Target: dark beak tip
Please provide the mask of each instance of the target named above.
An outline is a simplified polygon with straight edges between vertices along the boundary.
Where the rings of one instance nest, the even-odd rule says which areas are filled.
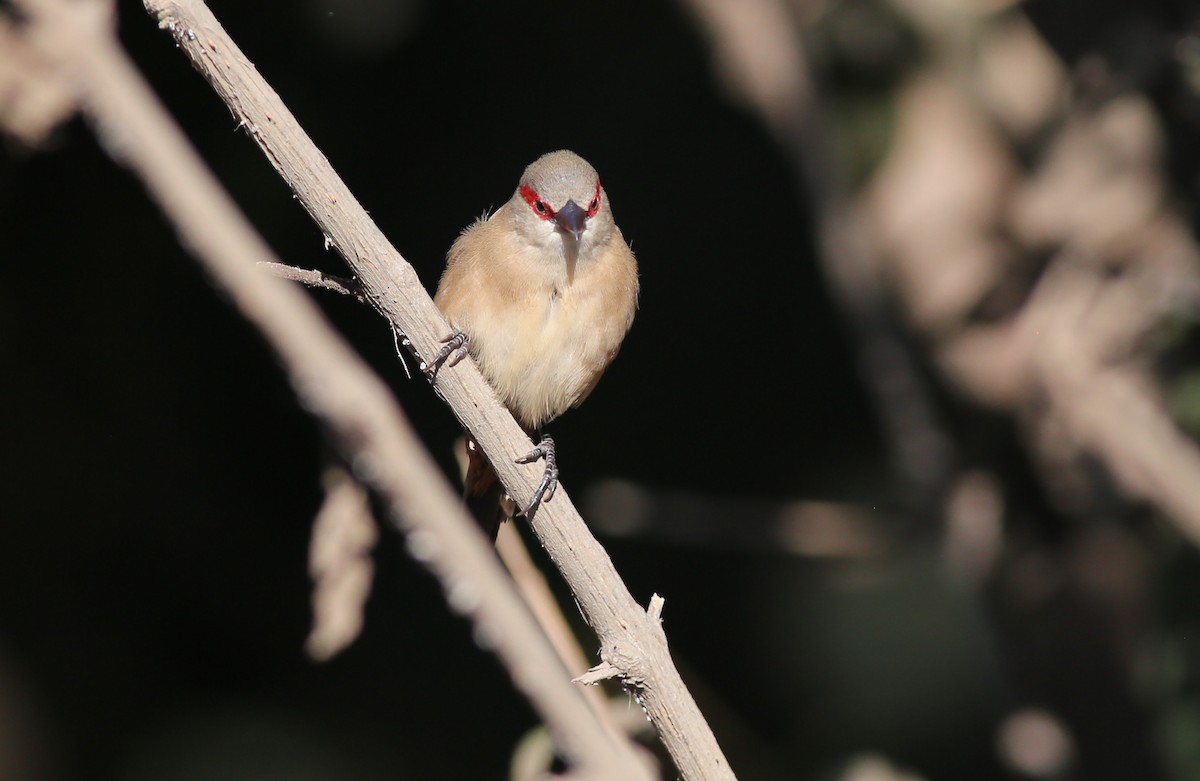
[[[570,233],[576,240],[580,238],[586,227],[586,213],[573,200],[569,200],[558,210],[555,220],[561,229]]]

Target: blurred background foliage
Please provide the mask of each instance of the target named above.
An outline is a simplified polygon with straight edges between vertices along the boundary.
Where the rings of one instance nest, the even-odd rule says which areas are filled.
[[[508,198],[524,165],[547,150],[572,147],[597,166],[642,268],[641,311],[621,355],[586,406],[553,424],[565,480],[638,600],[666,596],[665,624],[677,660],[741,779],[1200,779],[1200,507],[1197,189],[1200,184],[1200,5],[1049,0],[692,0],[544,5],[415,0],[211,1],[211,8],[431,289],[457,231]],[[334,661],[316,665],[302,654],[309,622],[306,550],[327,453],[267,351],[190,261],[137,182],[113,165],[83,122],[71,122],[33,150],[10,140],[0,158],[0,366],[0,779],[466,779],[507,777],[510,755],[537,720],[393,534],[381,537],[363,637]],[[234,120],[136,1],[119,0],[121,39],[215,171],[285,262],[340,273],[341,263]],[[383,320],[354,302],[315,292],[328,315],[387,380],[452,480],[455,422],[423,382],[406,380]]]

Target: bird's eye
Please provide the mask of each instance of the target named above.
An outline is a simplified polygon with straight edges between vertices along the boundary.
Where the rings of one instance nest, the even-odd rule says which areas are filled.
[[[600,184],[597,180],[595,192],[593,199],[590,201],[586,211],[586,216],[589,218],[593,217],[598,211],[600,207],[601,195]]]
[[[549,205],[533,188],[526,184],[522,184],[519,188],[519,192],[521,196],[535,213],[543,220],[549,220],[555,217],[555,212]]]

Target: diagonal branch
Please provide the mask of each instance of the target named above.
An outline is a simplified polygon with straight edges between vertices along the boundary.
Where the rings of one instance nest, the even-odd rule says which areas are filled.
[[[144,0],[145,5],[242,123],[354,273],[369,300],[409,341],[417,356],[434,356],[440,339],[450,330],[407,261],[393,248],[278,97],[199,0]],[[630,595],[603,548],[592,537],[566,491],[560,489],[553,502],[542,507],[530,525],[567,582],[584,615],[599,637],[601,657],[619,670],[626,683],[641,689],[642,702],[683,778],[716,780],[734,777],[711,730],[676,670],[659,622],[649,620]],[[453,370],[439,374],[435,387],[491,461],[508,493],[523,507],[531,500],[542,471],[519,466],[514,462],[530,449],[530,442],[508,411],[501,405],[473,363],[466,360]]]
[[[259,328],[280,357],[300,398],[324,424],[356,475],[382,496],[396,524],[407,533],[411,552],[439,577],[452,607],[470,618],[506,665],[518,689],[532,702],[582,779],[650,778],[627,743],[614,740],[595,717],[510,583],[493,552],[415,436],[387,388],[323,318],[314,303],[299,290],[262,272],[255,264],[277,261],[217,182],[116,43],[111,32],[92,23],[78,10],[88,5],[54,0],[20,0],[19,5],[30,17],[29,38],[79,87],[84,111],[111,153],[130,165],[177,227],[181,238],[228,293],[243,315]]]
[[[432,524],[429,519],[461,514],[430,465],[426,455],[406,448],[407,425],[386,390],[327,328],[289,322],[275,310],[315,313],[306,297],[246,264],[275,261],[220,191],[167,119],[109,36],[88,35],[65,16],[63,0],[19,0],[31,17],[54,23],[36,25],[42,37],[68,36],[69,42],[47,43],[86,91],[85,106],[106,146],[139,170],[165,209],[177,217],[184,242],[202,255],[245,314],[260,327],[283,357],[303,402],[326,421],[363,480],[382,495],[404,523],[412,550],[444,580],[452,605],[474,617],[508,663],[516,683],[553,727],[566,753],[590,772],[600,766],[594,741],[564,728],[562,716],[571,709],[540,691],[538,678],[558,678],[561,664],[509,656],[527,613],[496,620],[482,618],[486,610],[502,610],[504,589],[478,588],[480,574],[497,565],[493,553],[456,525]],[[146,6],[228,104],[354,272],[368,300],[406,337],[417,355],[432,355],[447,326],[411,268],[386,240],[284,106],[200,1],[145,0]],[[650,619],[632,599],[602,547],[591,536],[564,490],[541,509],[532,525],[600,639],[602,657],[639,695],[683,779],[733,779],[734,775],[712,733],[672,663],[660,622]],[[513,461],[529,449],[529,441],[469,361],[439,377],[435,387],[490,458],[507,490],[520,504],[530,500],[541,470],[518,467]],[[160,127],[135,127],[149,101]],[[468,566],[451,554],[460,543],[471,549]],[[605,745],[607,754],[624,763],[626,755]],[[187,160],[187,177],[179,175],[175,162]],[[631,768],[608,777],[641,777]],[[236,228],[213,229],[222,220]]]

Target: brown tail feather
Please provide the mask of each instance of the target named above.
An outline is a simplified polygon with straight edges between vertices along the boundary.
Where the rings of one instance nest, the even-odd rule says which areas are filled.
[[[494,540],[502,523],[512,518],[515,512],[515,503],[508,498],[495,472],[475,443],[468,436],[467,441],[468,466],[465,481],[465,500],[468,508],[485,532]]]

